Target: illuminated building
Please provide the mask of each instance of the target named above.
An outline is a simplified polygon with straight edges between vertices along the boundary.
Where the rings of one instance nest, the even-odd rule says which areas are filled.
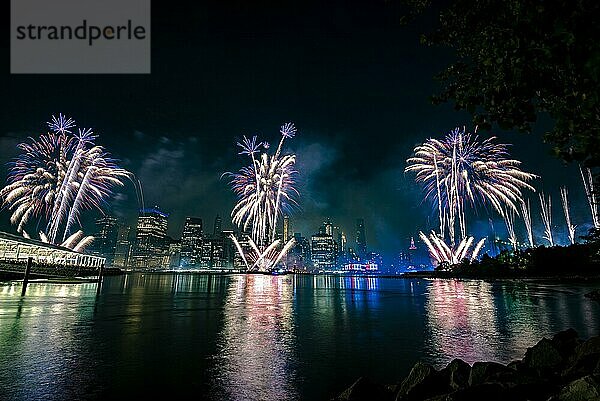
[[[106,265],[110,266],[114,265],[115,252],[120,224],[116,218],[109,216],[104,216],[95,221],[98,228],[91,247],[90,248],[90,252],[101,256],[106,259]]]
[[[294,233],[294,245],[288,254],[288,266],[293,270],[299,270],[303,271],[307,269],[311,264],[311,245],[309,240],[300,233]]]
[[[364,221],[362,218],[358,218],[356,224],[356,252],[359,257],[364,257],[367,249],[366,240]]]
[[[136,236],[136,241],[131,264],[133,268],[160,268],[164,266],[164,257],[168,252],[168,245],[166,241],[166,237],[168,221],[168,214],[161,211],[156,207],[143,209],[139,212]]]
[[[181,261],[180,263],[182,267],[193,267],[200,264],[202,250],[203,232],[203,224],[201,218],[193,217],[186,217],[181,239]]]
[[[132,248],[130,238],[129,239],[131,228],[124,225],[119,227],[115,248],[113,264],[116,267],[124,268],[128,266],[130,260]]]
[[[0,232],[0,260],[5,265],[13,263],[20,264],[26,264],[30,256],[35,264],[48,264],[53,265],[59,268],[63,266],[100,267],[106,260],[102,257],[76,252],[70,249],[7,233]]]
[[[290,221],[289,216],[285,215],[283,219],[283,242],[286,244],[290,237]]]
[[[359,273],[366,273],[370,272],[374,273],[379,271],[379,267],[376,263],[368,262],[350,262],[343,265],[343,270],[350,272]]]
[[[327,234],[327,226],[322,226],[318,234],[314,234],[311,238],[311,257],[314,267],[319,270],[334,270],[336,263],[336,246],[332,235]]]
[[[172,238],[168,247],[168,253],[166,257],[165,264],[171,268],[175,268],[180,267],[181,263],[181,249],[182,243],[178,240],[172,240]]]
[[[221,217],[217,214],[215,218],[213,230],[213,236],[217,237],[217,236],[221,235],[222,229],[222,221]]]
[[[330,219],[329,218],[323,223],[325,230],[325,234],[332,236],[333,236],[333,226]]]

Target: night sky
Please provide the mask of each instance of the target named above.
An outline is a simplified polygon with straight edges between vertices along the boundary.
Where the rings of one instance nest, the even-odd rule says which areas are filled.
[[[402,11],[394,4],[378,0],[364,1],[308,1],[287,2],[203,1],[186,4],[153,1],[152,14],[152,75],[10,75],[8,34],[3,41],[0,160],[4,164],[16,155],[15,145],[29,135],[39,134],[52,114],[64,113],[100,134],[98,141],[141,180],[146,206],[156,205],[170,214],[169,235],[179,239],[185,216],[201,216],[210,230],[217,212],[227,221],[235,199],[221,173],[239,169],[245,162],[235,144],[244,133],[275,143],[281,122],[293,121],[299,130],[296,138],[287,142],[288,149],[297,153],[301,182],[300,210],[292,216],[293,230],[310,236],[327,216],[353,238],[356,217],[365,218],[368,246],[389,256],[406,247],[410,236],[427,227],[431,206],[421,203],[420,189],[402,171],[414,145],[432,136],[440,136],[456,126],[471,125],[468,115],[454,111],[451,105],[433,106],[427,98],[438,90],[433,77],[452,59],[447,49],[423,47],[418,35],[431,29],[436,15],[429,13],[404,26],[399,22]],[[543,176],[534,185],[554,195],[555,221],[561,231],[563,224],[558,193],[560,185],[571,184],[574,222],[583,228],[589,218],[577,166],[566,167],[550,154],[550,147],[542,143],[543,123],[530,135],[493,131],[502,141],[513,143],[512,155],[524,161],[523,169]],[[138,209],[134,188],[129,184],[111,201],[107,211],[134,223]],[[487,213],[479,211],[479,223],[471,219],[472,230],[488,230]],[[13,232],[5,210],[1,216],[0,228]],[[532,196],[534,220],[539,220],[537,198]],[[86,215],[87,230],[99,212]]]

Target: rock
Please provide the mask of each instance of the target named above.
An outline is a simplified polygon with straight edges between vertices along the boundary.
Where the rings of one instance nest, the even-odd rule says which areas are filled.
[[[403,380],[396,398],[396,400],[421,400],[433,397],[450,391],[447,380],[431,366],[423,362],[419,362],[413,366],[407,378]]]
[[[581,344],[581,341],[578,337],[578,333],[574,329],[570,328],[554,335],[551,342],[554,347],[560,354],[563,359],[567,360],[574,351],[577,346]]]
[[[600,383],[590,375],[589,375],[573,381],[561,389],[558,398],[559,401],[600,401]]]
[[[559,386],[543,381],[533,381],[520,383],[510,387],[507,390],[507,399],[514,401],[519,400],[547,400],[549,397],[558,392]]]
[[[597,370],[600,363],[600,337],[593,337],[582,343],[575,348],[568,363],[568,367],[564,370],[562,375],[567,378],[573,379],[587,375],[592,374]]]
[[[600,353],[600,336],[596,336],[591,338],[577,346],[574,351],[574,354],[578,357],[594,354]]]
[[[349,388],[342,392],[339,396],[334,399],[336,401],[377,401],[382,400],[384,401],[393,399],[393,393],[389,391],[383,386],[377,384],[365,377],[360,377],[357,381],[352,384]]]
[[[443,400],[450,401],[503,401],[507,400],[507,390],[501,385],[497,383],[484,383],[459,390],[445,396],[445,398],[438,398],[439,401]]]
[[[471,371],[471,366],[467,363],[459,359],[454,359],[440,372],[442,375],[446,375],[449,386],[451,390],[458,390],[467,387],[469,384],[469,378]]]
[[[516,371],[501,364],[494,362],[475,362],[471,369],[468,383],[471,387],[485,383],[500,382],[513,379],[516,375]]]
[[[545,376],[550,372],[557,371],[563,361],[563,358],[558,350],[556,349],[551,340],[544,338],[535,345],[527,349],[523,362],[526,368],[536,372],[541,376]]]

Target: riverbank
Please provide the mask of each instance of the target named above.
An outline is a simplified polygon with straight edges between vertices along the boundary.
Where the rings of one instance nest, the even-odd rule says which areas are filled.
[[[376,384],[366,377],[360,378],[333,400],[338,401],[398,401],[429,400],[433,401],[452,400],[460,401],[465,400],[531,400],[574,401],[579,400],[600,401],[600,336],[595,336],[585,340],[580,339],[573,328],[558,333],[550,339],[544,338],[527,350],[523,358],[505,365],[493,362],[476,362],[470,365],[459,359],[455,359],[440,371],[423,362],[417,362],[406,377],[393,384]]]

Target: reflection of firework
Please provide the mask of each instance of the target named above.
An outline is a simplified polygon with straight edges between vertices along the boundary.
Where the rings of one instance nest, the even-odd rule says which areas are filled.
[[[293,238],[280,249],[280,241],[275,239],[276,228],[279,219],[283,212],[296,205],[296,197],[298,193],[294,186],[297,172],[294,168],[295,162],[295,154],[281,155],[284,140],[295,136],[296,130],[293,124],[287,123],[280,128],[281,139],[274,155],[260,154],[261,147],[266,150],[270,147],[264,142],[257,142],[256,135],[250,139],[244,136],[243,141],[237,144],[241,149],[240,154],[247,155],[251,160],[251,165],[242,168],[238,173],[228,173],[231,177],[231,184],[234,191],[238,196],[238,201],[231,213],[233,223],[245,231],[250,230],[251,244],[251,251],[245,254],[237,239],[233,239],[248,268],[252,269],[267,270],[277,264],[293,244]]]
[[[536,190],[527,182],[537,176],[520,170],[520,161],[508,158],[507,145],[494,143],[494,137],[479,141],[477,136],[466,132],[465,129],[456,128],[442,140],[430,139],[415,148],[413,156],[407,160],[406,172],[416,172],[416,181],[423,185],[426,200],[432,200],[437,206],[440,225],[440,235],[434,233],[428,237],[421,232],[420,235],[427,245],[431,253],[437,260],[455,263],[467,257],[467,251],[473,243],[473,237],[467,237],[466,212],[467,207],[490,205],[502,215],[506,215],[505,210],[510,210],[514,213],[518,213],[517,207],[523,202],[522,189]],[[474,260],[484,243],[480,240],[469,258]],[[457,225],[460,232],[458,242],[455,231]],[[446,232],[450,240],[450,246],[445,243]],[[512,240],[517,241],[513,235]]]
[[[116,163],[102,147],[94,144],[96,137],[90,129],[79,129],[75,135],[70,133],[75,124],[73,120],[60,114],[58,118],[54,116],[48,124],[52,132],[40,135],[37,139],[29,138],[29,142],[17,145],[22,153],[12,164],[7,184],[0,192],[4,205],[12,212],[11,223],[17,225],[17,231],[26,236],[25,227],[30,220],[43,217],[47,222],[46,230],[39,233],[41,239],[54,244],[62,244],[71,248],[80,250],[91,241],[92,237],[84,237],[80,231],[72,232],[74,226],[79,223],[80,212],[87,209],[101,209],[105,201],[112,193],[112,187],[123,185],[123,178],[130,178],[130,173],[118,167]]]

